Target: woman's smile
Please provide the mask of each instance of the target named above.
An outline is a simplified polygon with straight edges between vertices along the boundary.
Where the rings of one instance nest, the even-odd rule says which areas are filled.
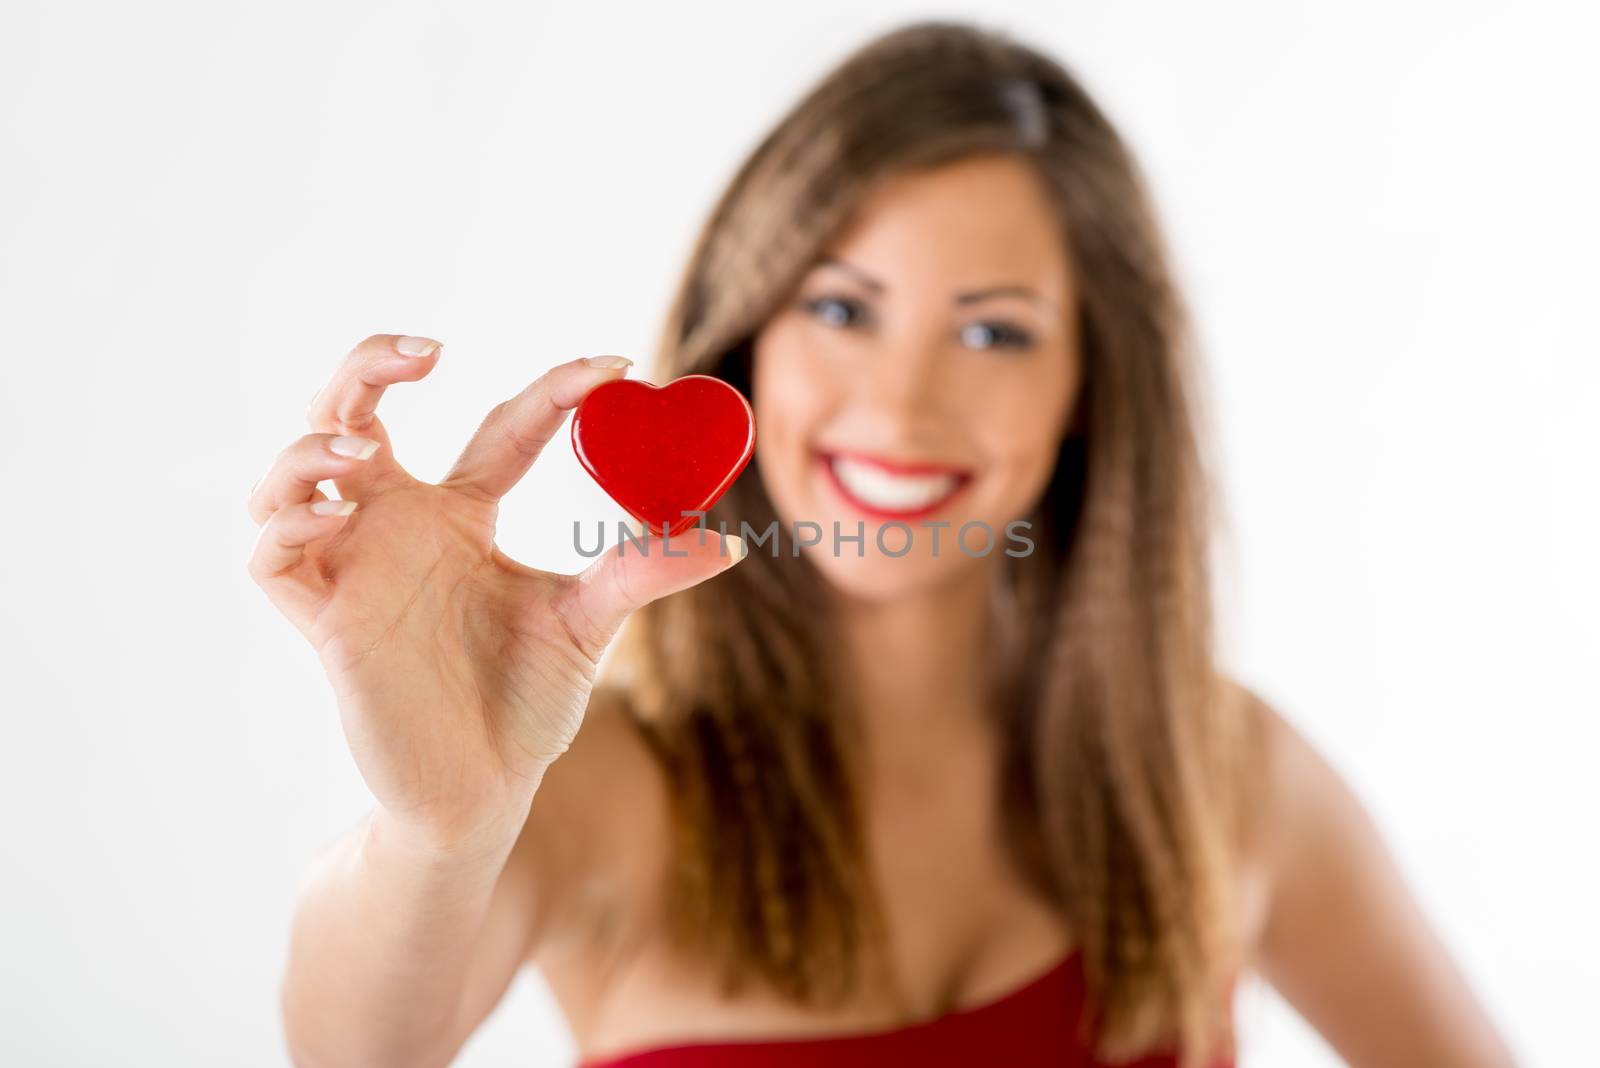
[[[819,467],[834,492],[848,506],[868,518],[885,521],[918,519],[935,513],[947,506],[972,479],[972,471],[962,468],[925,462],[909,463],[857,452],[817,451],[816,456]]]

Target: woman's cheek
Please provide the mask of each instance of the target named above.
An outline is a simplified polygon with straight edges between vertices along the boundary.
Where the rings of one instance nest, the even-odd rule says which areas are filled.
[[[811,437],[825,403],[824,386],[803,349],[802,331],[774,328],[758,349],[753,375],[757,442],[757,464],[776,506],[783,510],[803,503]]]
[[[997,508],[1008,513],[1006,521],[1026,513],[1047,485],[1057,461],[1068,407],[1065,402],[1040,403],[1042,398],[1050,398],[1056,390],[1065,389],[1065,383],[1051,383],[1020,391],[1003,399],[997,399],[992,411],[1006,413],[1005,417],[990,421],[987,426],[987,453],[999,478]]]

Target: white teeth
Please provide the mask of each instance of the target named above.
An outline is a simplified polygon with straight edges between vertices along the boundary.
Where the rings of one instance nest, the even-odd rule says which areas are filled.
[[[830,460],[834,474],[849,493],[871,507],[887,511],[910,511],[923,508],[946,496],[956,488],[958,477],[950,474],[906,475],[892,473],[880,467],[843,457],[835,457]]]

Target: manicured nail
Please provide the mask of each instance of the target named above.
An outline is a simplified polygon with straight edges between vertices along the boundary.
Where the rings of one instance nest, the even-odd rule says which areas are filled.
[[[355,436],[342,436],[334,436],[329,442],[328,448],[337,455],[366,460],[379,448],[380,443],[376,440]]]
[[[428,356],[440,347],[440,342],[424,337],[402,336],[395,341],[395,350],[404,356],[420,358]]]
[[[353,500],[331,499],[311,503],[311,511],[316,515],[326,515],[347,516],[357,508],[357,502]]]
[[[743,540],[739,535],[723,535],[724,551],[736,561],[743,559],[747,552],[747,548]]]
[[[585,362],[591,367],[599,369],[610,369],[630,366],[633,361],[625,357],[616,355],[585,357]]]

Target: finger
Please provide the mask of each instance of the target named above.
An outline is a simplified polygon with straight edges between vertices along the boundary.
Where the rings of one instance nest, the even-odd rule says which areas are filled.
[[[463,487],[492,500],[498,500],[519,481],[560,428],[569,410],[575,407],[590,390],[601,383],[623,377],[632,361],[620,356],[599,356],[574,360],[552,368],[513,397],[499,404],[489,413],[441,483]]]
[[[441,349],[440,343],[428,338],[381,334],[367,338],[346,355],[330,380],[313,399],[307,410],[307,422],[313,431],[332,434],[360,436],[380,441],[380,449],[370,462],[338,483],[338,490],[345,496],[362,498],[394,482],[411,478],[395,458],[389,435],[377,415],[377,406],[386,388],[392,384],[419,380],[436,366]]]
[[[281,452],[267,472],[252,489],[248,503],[249,513],[258,525],[266,522],[275,511],[287,505],[312,501],[318,494],[317,483],[351,473],[370,460],[380,446],[376,440],[362,437],[326,434],[307,434],[298,439]]]
[[[743,539],[696,527],[665,542],[652,536],[640,546],[621,541],[577,576],[567,592],[556,600],[557,610],[580,649],[596,661],[628,615],[645,604],[700,583],[736,565],[747,554]]]
[[[325,596],[328,582],[316,568],[302,567],[308,546],[341,530],[356,507],[354,500],[324,500],[286,505],[273,513],[262,527],[248,564],[248,573],[291,618]]]

